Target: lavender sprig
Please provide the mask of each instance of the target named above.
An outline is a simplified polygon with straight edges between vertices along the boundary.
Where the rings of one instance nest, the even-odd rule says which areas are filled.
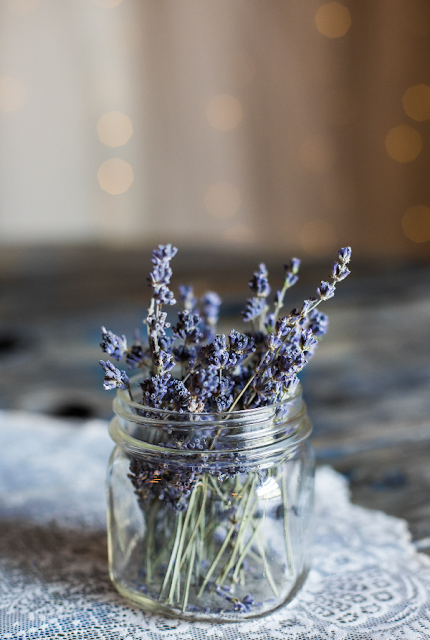
[[[127,350],[127,341],[125,335],[119,336],[108,330],[102,325],[102,341],[100,344],[100,346],[105,353],[107,353],[116,360],[120,361]]]
[[[275,335],[280,343],[275,352],[278,356],[281,349],[293,335],[298,324],[304,320],[308,314],[312,311],[323,301],[333,297],[337,283],[347,277],[350,272],[346,265],[349,263],[351,256],[351,247],[346,247],[339,250],[338,254],[339,258],[339,263],[335,262],[330,275],[332,283],[322,281],[320,286],[317,290],[317,298],[312,297],[304,301],[299,313],[296,308],[288,316],[284,318]],[[230,411],[232,411],[254,380],[263,374],[267,377],[266,371],[268,367],[267,358],[268,352],[266,352],[257,366],[246,384],[236,398],[230,408]],[[244,408],[246,409],[253,400],[258,390],[255,390],[254,394],[250,397]],[[289,331],[285,332],[284,327],[289,327]]]
[[[111,390],[116,388],[123,390],[127,390],[129,394],[132,401],[134,400],[131,394],[130,383],[129,379],[125,371],[121,371],[118,369],[109,361],[106,362],[100,359],[100,364],[105,372],[105,376],[103,382],[103,386],[105,390]]]
[[[244,321],[253,321],[258,318],[259,320],[259,329],[262,330],[265,320],[265,316],[268,309],[267,302],[267,298],[271,290],[268,280],[268,272],[264,263],[260,263],[258,271],[254,272],[253,276],[249,283],[249,287],[254,294],[253,298],[247,300],[247,305],[243,313]]]
[[[126,338],[102,328],[102,349],[116,360],[125,359],[130,368],[142,367],[152,361],[152,376],[143,382],[143,404],[165,409],[200,413],[204,411],[231,412],[241,403],[242,408],[272,404],[285,399],[294,392],[298,383],[297,376],[312,356],[318,344],[318,339],[325,334],[328,324],[327,316],[315,309],[320,303],[333,297],[337,284],[349,275],[350,247],[341,248],[327,280],[321,281],[315,296],[305,300],[299,309],[293,309],[289,314],[278,320],[287,290],[297,282],[300,260],[294,257],[285,267],[283,286],[275,295],[273,311],[266,316],[269,310],[268,299],[270,288],[266,266],[262,262],[249,283],[252,295],[243,314],[245,320],[258,323],[257,329],[245,334],[232,330],[228,336],[215,333],[221,300],[215,292],[207,292],[202,299],[202,316],[198,311],[192,286],[180,286],[180,298],[184,308],[178,315],[178,322],[172,328],[167,319],[167,314],[162,308],[164,304],[175,304],[174,294],[169,288],[172,271],[170,263],[177,252],[176,248],[169,244],[157,246],[152,255],[153,268],[148,279],[154,292],[146,320],[149,348],[145,347],[140,340],[128,348]],[[129,388],[129,381],[109,362],[105,367],[105,389]],[[182,373],[179,380],[172,375],[176,364],[180,364]]]
[[[290,264],[284,264],[285,271],[284,282],[282,289],[276,293],[275,300],[275,308],[272,317],[268,326],[268,330],[273,329],[276,324],[279,312],[284,304],[284,298],[287,290],[296,284],[299,278],[297,274],[301,263],[300,259],[293,257]]]

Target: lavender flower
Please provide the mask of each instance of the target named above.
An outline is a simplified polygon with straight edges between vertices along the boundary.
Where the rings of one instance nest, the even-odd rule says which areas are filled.
[[[129,476],[135,488],[135,492],[139,499],[143,503],[156,499],[162,501],[176,513],[187,510],[189,496],[198,480],[198,475],[191,470],[180,471],[166,467],[162,468],[158,467],[154,464],[138,458],[131,458],[130,463],[130,472]]]
[[[198,344],[201,338],[203,338],[203,334],[198,327],[201,321],[199,314],[190,312],[186,310],[178,312],[178,318],[179,320],[177,324],[173,329],[174,336],[184,340],[188,344]]]
[[[268,278],[268,272],[266,267],[264,263],[260,263],[259,267],[259,271],[254,272],[253,276],[249,283],[249,286],[252,292],[258,297],[262,298],[266,298],[270,293],[271,289],[269,285]]]
[[[251,321],[262,315],[265,310],[267,306],[266,300],[262,298],[254,297],[255,298],[248,299],[246,305],[245,309],[242,313],[245,322]]]
[[[167,318],[167,313],[163,312],[159,312],[158,315],[153,314],[149,314],[146,321],[148,328],[149,335],[153,340],[157,337],[165,337],[166,333],[165,329],[170,327],[170,323],[166,322]]]
[[[100,345],[103,351],[107,353],[116,360],[120,361],[127,349],[127,341],[125,336],[123,334],[121,337],[108,330],[102,326],[102,341]]]
[[[223,369],[229,365],[230,355],[227,345],[225,335],[221,335],[217,334],[213,342],[201,348],[198,354],[198,359],[206,366],[213,366],[217,369]]]
[[[153,359],[158,374],[163,374],[168,372],[174,368],[175,363],[172,355],[160,349],[159,351],[154,354]]]
[[[255,352],[256,348],[255,345],[255,341],[253,337],[246,334],[242,334],[237,331],[232,330],[229,335],[229,348],[231,353],[235,353],[237,357],[241,356],[246,357],[251,354]]]
[[[323,336],[327,332],[329,319],[327,315],[318,311],[319,310],[315,309],[310,312],[308,321],[309,327],[314,335],[319,337]]]
[[[215,334],[215,329],[218,321],[221,302],[219,295],[211,291],[207,291],[201,299],[202,305],[202,316],[205,329],[205,339],[209,340],[213,338]]]
[[[179,288],[179,298],[182,304],[183,304],[184,310],[191,312],[195,309],[197,303],[197,299],[194,295],[193,287],[190,285],[179,285],[178,290]]]
[[[106,362],[100,359],[100,364],[105,371],[105,375],[103,383],[104,390],[111,390],[116,388],[124,390],[129,390],[130,386],[129,379],[125,371],[121,371],[118,369],[109,361]]]
[[[174,410],[182,412],[188,409],[188,406],[191,399],[191,394],[185,386],[182,381],[173,379],[169,386],[169,394]]]
[[[152,259],[153,265],[153,269],[148,279],[150,285],[154,291],[153,298],[156,304],[161,305],[165,304],[174,305],[176,302],[174,295],[169,289],[167,285],[170,284],[170,280],[172,275],[172,270],[170,266],[170,260],[177,254],[177,249],[170,244],[166,245],[159,245],[158,249],[154,249]]]
[[[267,298],[270,293],[267,268],[262,262],[248,284],[253,295],[247,302],[243,316],[245,321],[251,321],[251,331],[246,333],[231,331],[227,339],[224,334],[214,334],[221,301],[216,293],[209,291],[201,298],[202,316],[196,310],[196,300],[192,286],[179,286],[180,299],[184,308],[178,313],[178,320],[169,335],[170,324],[162,308],[163,304],[174,304],[174,294],[169,288],[172,271],[170,263],[178,250],[170,244],[158,246],[152,253],[153,268],[148,279],[153,289],[153,296],[146,321],[150,348],[145,347],[139,338],[131,347],[127,347],[126,336],[117,336],[103,327],[101,348],[118,361],[124,357],[131,370],[152,364],[152,377],[142,382],[143,404],[168,410],[197,412],[208,411],[232,411],[238,405],[243,408],[272,403],[293,392],[297,384],[297,376],[314,352],[320,338],[327,330],[329,318],[315,308],[323,301],[333,297],[337,283],[349,276],[350,247],[340,248],[328,281],[323,280],[317,290],[317,297],[307,298],[299,309],[294,309],[282,319],[277,319],[287,289],[297,282],[300,260],[294,257],[285,266],[283,289],[276,293],[273,310],[269,309]],[[105,388],[130,388],[126,375],[109,363],[105,365]],[[181,365],[182,379],[176,380],[170,377],[176,363]]]
[[[265,322],[265,315],[268,309],[266,298],[271,291],[268,280],[268,272],[264,263],[259,264],[259,271],[254,272],[253,277],[250,281],[249,284],[251,291],[255,294],[253,298],[247,300],[245,309],[242,313],[245,321],[252,321],[258,317],[260,318],[260,330]]]
[[[335,285],[325,281],[321,281],[320,287],[317,289],[317,293],[320,300],[327,300],[331,298],[335,295]]]
[[[215,592],[220,596],[233,604],[234,610],[240,612],[245,613],[250,611],[255,604],[254,598],[249,594],[244,597],[242,601],[236,597],[233,597],[231,587],[225,586],[216,585]]]
[[[217,391],[219,384],[218,366],[210,365],[205,368],[201,368],[194,372],[190,377],[188,383],[188,389],[193,396],[205,401],[208,397]]]
[[[148,358],[149,354],[147,350],[143,348],[142,344],[135,344],[127,349],[126,356],[126,362],[130,369],[132,370],[137,368],[144,364],[148,364]]]
[[[161,407],[163,400],[168,392],[171,381],[171,373],[163,373],[150,377],[139,384],[143,393],[142,404],[149,407],[156,408]]]
[[[313,337],[313,333],[311,329],[306,329],[301,333],[300,340],[300,347],[303,352],[311,351],[318,345],[318,341]]]

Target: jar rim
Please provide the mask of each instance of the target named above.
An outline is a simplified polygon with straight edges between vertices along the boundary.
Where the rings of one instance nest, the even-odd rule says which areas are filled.
[[[215,417],[217,421],[221,421],[227,418],[231,419],[234,417],[242,418],[243,417],[252,417],[265,412],[273,412],[298,398],[302,393],[303,390],[300,382],[293,393],[284,400],[271,404],[247,409],[219,412],[200,412],[198,413],[186,411],[179,411],[168,409],[154,408],[137,402],[131,399],[125,390],[117,389],[117,396],[123,406],[142,411],[146,410],[155,415],[168,415],[181,417],[180,423],[185,423],[184,417],[187,416],[193,417],[200,416],[204,418]],[[136,383],[140,376],[134,376],[130,378],[130,384]]]
[[[110,435],[119,446],[133,455],[149,457],[166,456],[173,458],[179,457],[184,461],[193,459],[200,454],[221,463],[231,464],[231,455],[240,456],[254,460],[286,454],[309,436],[312,429],[302,397],[302,389],[300,385],[286,401],[266,406],[243,410],[220,413],[196,413],[173,411],[145,406],[131,400],[125,391],[119,391],[113,405],[115,416],[110,425]]]

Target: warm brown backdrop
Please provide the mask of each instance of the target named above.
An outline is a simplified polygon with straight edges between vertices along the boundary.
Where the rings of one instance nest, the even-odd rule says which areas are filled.
[[[50,0],[5,0],[1,3],[0,98],[0,200],[0,241],[4,244],[39,242],[152,243],[159,240],[251,251],[297,252],[317,258],[330,254],[338,245],[349,243],[363,256],[394,256],[426,260],[430,255],[430,2],[426,0],[344,0],[337,2],[290,0],[77,0],[65,3]]]

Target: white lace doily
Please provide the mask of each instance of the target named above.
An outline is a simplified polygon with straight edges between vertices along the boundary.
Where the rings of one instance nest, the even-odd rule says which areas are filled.
[[[253,622],[217,625],[169,620],[146,614],[128,604],[116,593],[108,578],[106,552],[104,479],[107,459],[112,448],[104,422],[94,420],[81,427],[41,416],[0,412],[0,638],[15,640],[138,640],[205,640],[209,639],[242,640],[422,640],[430,638],[430,564],[427,557],[417,554],[410,542],[406,524],[401,520],[350,504],[345,480],[328,467],[318,470],[316,485],[316,535],[313,568],[304,588],[292,603],[273,615]]]

